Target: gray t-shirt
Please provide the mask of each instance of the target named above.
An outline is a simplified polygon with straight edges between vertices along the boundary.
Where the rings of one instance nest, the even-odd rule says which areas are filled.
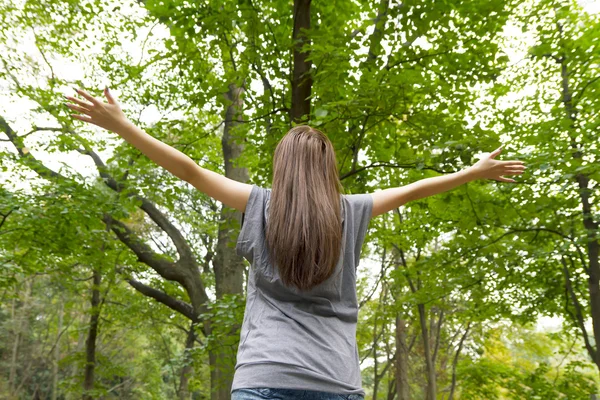
[[[341,196],[343,226],[343,245],[341,255],[333,275],[325,281],[308,291],[301,291],[297,288],[284,286],[276,269],[270,263],[265,241],[265,231],[271,190],[253,185],[245,211],[242,225],[236,245],[237,254],[246,258],[251,264],[248,282],[246,307],[241,332],[234,377],[231,391],[243,388],[280,388],[312,390],[343,394],[363,394],[356,337],[356,327],[358,316],[358,305],[356,291],[356,269],[359,263],[360,254],[371,216],[373,201],[371,194],[354,194]]]

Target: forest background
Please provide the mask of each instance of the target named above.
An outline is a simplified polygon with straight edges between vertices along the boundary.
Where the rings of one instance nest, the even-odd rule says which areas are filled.
[[[322,1],[299,0],[113,1],[0,0],[0,399],[228,399],[243,313],[248,265],[234,250],[242,216],[168,174],[116,135],[72,119],[64,98],[80,86],[99,98],[106,84],[119,99],[129,118],[152,135],[187,154],[201,166],[240,181],[270,187],[274,146],[293,123],[308,123],[326,132],[336,148],[340,177],[347,193],[368,193],[459,170],[475,163],[478,156],[504,144],[501,159],[523,159],[529,168],[514,184],[477,180],[445,194],[410,203],[371,221],[356,282],[360,305],[357,337],[364,389],[369,399],[588,399],[600,390],[600,270],[599,249],[600,1],[503,0],[445,1],[340,0]]]

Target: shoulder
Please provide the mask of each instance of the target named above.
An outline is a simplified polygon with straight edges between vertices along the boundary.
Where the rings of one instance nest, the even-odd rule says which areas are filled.
[[[349,203],[356,204],[368,205],[373,203],[373,197],[371,194],[367,193],[361,193],[359,194],[344,194],[342,195],[345,200]]]
[[[359,194],[344,194],[343,197],[345,201],[344,202],[349,210],[349,212],[361,219],[363,218],[370,219],[372,213],[373,205],[373,196],[368,193],[363,193]]]
[[[262,187],[256,184],[252,184],[246,206],[243,212],[245,214],[249,214],[260,211],[262,209],[263,209],[268,200],[270,196],[270,189]]]

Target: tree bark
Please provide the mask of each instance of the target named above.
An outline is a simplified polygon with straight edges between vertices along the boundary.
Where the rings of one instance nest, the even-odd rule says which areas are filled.
[[[406,333],[407,329],[406,321],[401,316],[399,311],[396,316],[396,377],[395,377],[398,396],[398,400],[410,400],[410,389],[408,375],[408,358],[407,335]]]
[[[598,343],[600,343],[600,245],[596,237],[599,226],[598,222],[594,218],[591,201],[589,183],[590,179],[585,173],[577,173],[575,176],[583,214],[583,223],[587,238],[587,244],[588,260],[589,264],[586,268],[588,275],[588,290],[595,346],[587,348],[589,354],[600,371],[600,357]],[[564,53],[558,61],[561,68],[562,101],[564,105],[567,116],[571,120],[570,145],[573,152],[572,156],[574,159],[581,160],[583,155],[574,135],[576,127],[578,114],[576,109],[573,104],[573,97],[569,82],[569,74],[567,61],[567,57]],[[562,27],[559,22],[557,25],[560,36],[562,34]]]
[[[432,357],[427,324],[427,318],[424,304],[418,304],[417,306],[418,310],[421,330],[421,334],[423,342],[424,353],[427,377],[426,400],[435,400],[437,391],[436,386],[436,374],[434,362]]]
[[[190,377],[193,373],[193,360],[190,353],[194,346],[196,337],[195,332],[195,325],[192,321],[192,323],[186,339],[184,353],[184,364],[181,370],[180,381],[178,392],[178,396],[179,400],[185,400],[190,399],[189,386],[189,381]]]
[[[62,298],[60,300],[57,330],[56,340],[53,353],[53,369],[52,373],[53,379],[51,400],[57,400],[58,394],[58,376],[59,370],[58,366],[60,358],[60,339],[62,332],[63,319],[64,311],[64,302]]]
[[[452,378],[451,387],[449,395],[448,400],[452,400],[454,393],[456,385],[456,368],[460,354],[462,350],[465,341],[469,333],[471,322],[469,322],[466,327],[465,331],[461,338],[456,352],[453,360],[452,369]]]
[[[17,397],[23,382],[19,384],[18,374],[19,376],[19,353],[23,345],[23,333],[28,331],[29,325],[30,300],[33,286],[33,280],[28,280],[24,282],[24,293],[22,298],[21,305],[18,309],[16,306],[16,301],[13,299],[11,310],[11,319],[14,324],[13,332],[14,336],[9,373],[9,390],[12,395]]]
[[[427,313],[424,304],[417,304],[417,307],[421,331],[421,335],[423,342],[424,353],[427,377],[427,385],[425,389],[425,400],[435,400],[437,391],[436,384],[436,379],[435,362],[432,356],[431,347],[427,323]],[[421,289],[421,282],[419,277],[415,282],[407,275],[406,277],[411,291],[414,293]],[[406,269],[408,269],[408,265],[403,251],[399,246],[394,246],[397,250],[400,261],[397,265],[401,265]],[[401,220],[402,222],[402,217],[398,210],[396,210]],[[419,260],[419,253],[415,259]]]
[[[298,123],[305,120],[310,113],[310,99],[313,81],[310,70],[312,66],[312,62],[308,59],[310,52],[301,50],[303,46],[310,44],[310,40],[305,30],[310,29],[311,25],[310,13],[311,9],[311,0],[294,0],[294,25],[292,38],[294,43],[293,58],[292,85],[292,102],[290,112],[290,117],[292,121]]]
[[[220,299],[227,294],[242,294],[244,278],[244,260],[237,255],[234,249],[236,242],[234,235],[233,222],[238,226],[241,222],[241,213],[223,205],[220,215],[220,220],[226,222],[219,225],[217,249],[213,262],[215,278],[216,297]],[[229,399],[235,366],[237,349],[236,345],[239,341],[239,326],[234,326],[229,334],[220,336],[214,347],[209,349],[209,359],[211,374],[211,400],[222,400]],[[228,92],[226,96],[230,103],[225,114],[225,121],[222,145],[225,167],[225,175],[230,178],[242,182],[246,182],[250,179],[246,168],[235,166],[234,162],[244,151],[243,141],[237,138],[236,127],[240,124],[243,102],[242,96],[244,92],[243,87],[238,87],[234,84],[230,84]]]
[[[101,275],[99,269],[94,269],[93,273],[90,323],[88,331],[88,335],[86,341],[86,363],[84,373],[84,380],[83,385],[84,393],[83,400],[91,400],[94,398],[93,394],[89,393],[94,387],[94,382],[96,358],[96,341],[98,330],[100,298],[100,293]]]
[[[17,358],[19,345],[20,335],[20,325],[16,318],[16,299],[13,298],[11,304],[11,321],[13,321],[13,339],[11,355],[11,359],[9,371],[9,380],[8,384],[10,393],[15,394],[14,391],[16,384]]]
[[[373,394],[372,400],[377,400],[378,390],[380,379],[378,372],[377,348],[379,336],[377,334],[377,318],[374,322],[373,333],[373,349],[374,371]]]

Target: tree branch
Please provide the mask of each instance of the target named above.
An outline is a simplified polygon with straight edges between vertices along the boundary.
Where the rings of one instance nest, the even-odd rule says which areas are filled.
[[[589,336],[585,327],[583,314],[581,308],[581,306],[573,289],[569,271],[564,257],[561,257],[561,262],[563,266],[563,270],[565,277],[565,284],[573,305],[575,312],[576,321],[582,333],[586,348],[589,354],[593,361],[597,364],[597,355],[596,349],[594,349],[589,340]]]
[[[181,233],[157,207],[148,199],[133,192],[127,194],[128,197],[133,197],[142,203],[140,207],[172,240],[181,259],[188,261],[194,261],[194,256],[192,250]],[[107,171],[107,167],[98,155],[92,150],[88,148],[82,149],[75,149],[81,153],[91,157],[100,175],[107,186],[116,192],[120,193],[126,188],[125,184],[114,179]]]
[[[453,360],[452,369],[452,380],[450,392],[448,400],[452,400],[454,392],[456,385],[456,369],[458,361],[459,356],[461,352],[465,341],[468,335],[471,325],[471,321],[469,321],[467,325],[466,329],[460,340],[458,347]]]
[[[145,243],[138,238],[126,224],[113,218],[110,214],[105,213],[103,217],[103,222],[116,234],[119,239],[137,255],[139,261],[145,263],[165,279],[178,282],[185,286],[185,275],[181,269],[174,263],[166,259],[161,255],[156,253]]]
[[[340,180],[345,179],[355,174],[362,172],[362,171],[370,168],[385,167],[397,168],[406,169],[416,168],[417,163],[405,164],[397,164],[386,162],[375,162],[375,163],[364,166],[357,169],[354,169],[340,176]],[[438,169],[434,167],[425,166],[420,169],[425,170],[432,170],[441,174],[447,174],[452,173],[457,171],[445,171]]]
[[[148,297],[150,297],[165,305],[175,311],[187,317],[192,321],[197,321],[198,317],[194,314],[193,307],[188,303],[175,298],[169,295],[164,292],[144,284],[134,279],[127,279],[127,282],[135,289],[139,292]]]
[[[591,80],[585,84],[579,93],[579,94],[576,95],[577,98],[581,98],[588,87],[597,81],[600,80],[600,75]]]
[[[20,157],[25,163],[25,164],[42,177],[49,179],[57,179],[66,181],[70,180],[61,174],[54,171],[44,165],[32,155],[23,143],[23,138],[17,135],[4,118],[0,115],[0,130],[5,133],[10,141],[16,149]]]

